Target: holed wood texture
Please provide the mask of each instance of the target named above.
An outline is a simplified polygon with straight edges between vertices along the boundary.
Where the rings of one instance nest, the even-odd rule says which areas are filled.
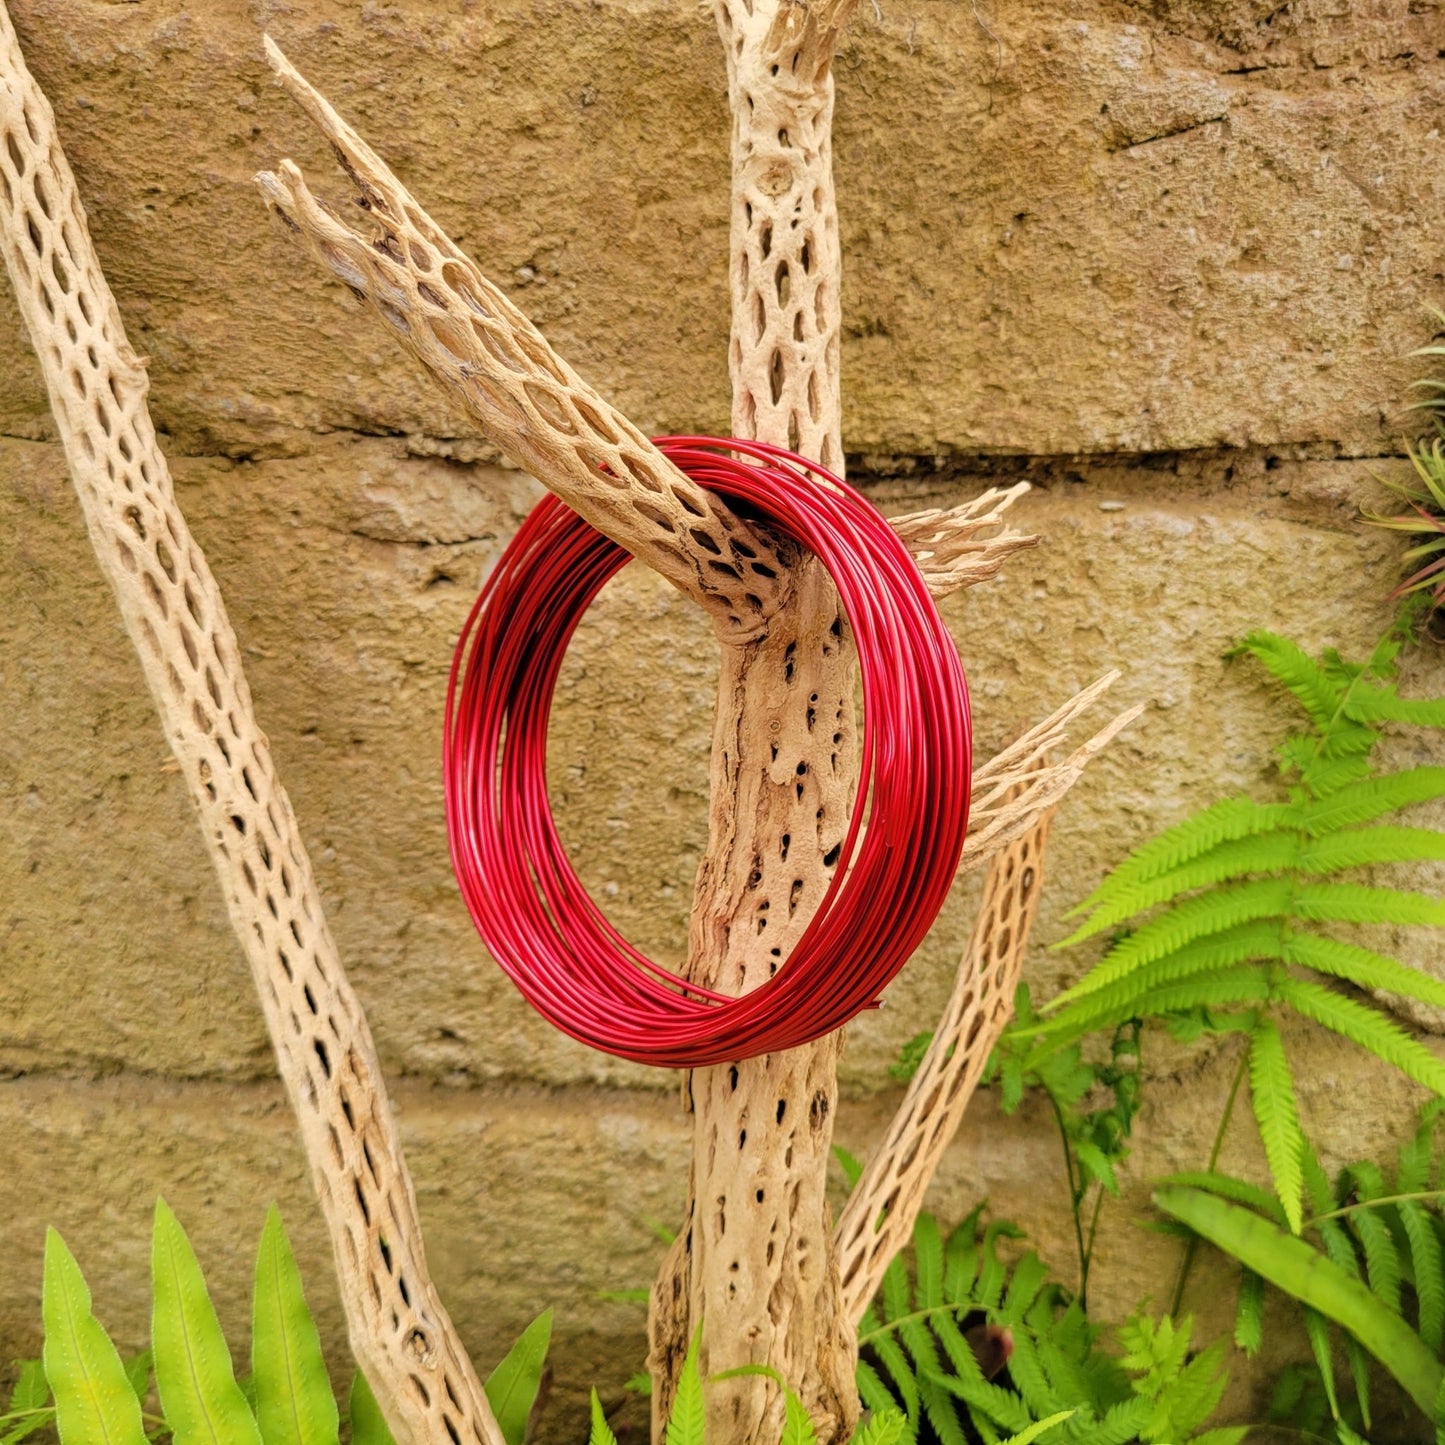
[[[4,226],[6,258],[38,353],[97,554],[112,582],[171,742],[198,807],[237,933],[250,960],[335,1249],[353,1347],[399,1440],[498,1445],[494,1419],[427,1274],[414,1199],[367,1027],[325,926],[307,858],[252,707],[217,587],[177,508],[145,405],[146,382],[99,269],[47,104],[27,76],[7,17],[3,34]],[[589,390],[419,208],[369,149],[271,47],[272,66],[334,144],[376,232],[362,239],[309,193],[294,166],[259,178],[273,209],[373,308],[512,456],[707,610],[725,643],[716,731],[712,833],[716,844],[701,870],[693,936],[700,974],[716,986],[745,988],[775,969],[815,904],[846,818],[855,771],[849,634],[832,589],[817,567],[743,522],[672,469],[630,423]],[[852,1343],[821,1193],[833,1112],[837,1039],[759,1064],[749,1079],[725,1069],[694,1080],[702,1140],[722,1120],[740,1156],[708,1150],[704,1174],[726,1181],[735,1203],[732,1240],[758,1269],[740,1298],[762,1328],[742,1327],[749,1358],[781,1366],[802,1391],[827,1439],[844,1431],[857,1412],[851,1377]],[[1057,768],[1042,757],[1107,678],[976,773],[979,830],[964,854],[969,867],[1026,830],[1125,719],[1117,720]],[[1021,487],[954,509],[895,521],[936,594],[992,576],[1009,554],[1036,541],[1008,530],[1004,514]],[[816,406],[794,389],[812,423],[836,414],[836,329],[821,322],[784,353],[766,326],[741,348],[741,377],[768,380],[759,433],[835,456],[771,390],[778,354],[785,380],[816,362]],[[725,1193],[721,1212],[691,1211],[717,1245],[677,1301],[735,1299]],[[808,57],[815,83],[830,84],[820,58],[842,12],[820,6],[821,31],[796,27],[806,8],[794,7],[767,34]],[[775,1392],[722,1394],[716,1412],[739,1442],[771,1430],[779,1415]],[[808,165],[827,182],[813,217],[831,215],[825,145]],[[744,1150],[758,1099],[773,1122]],[[812,293],[814,319],[826,313],[827,290]],[[751,219],[740,244],[762,250]]]
[[[113,588],[171,747],[185,774],[237,935],[247,955],[332,1238],[356,1358],[378,1396],[399,1445],[503,1445],[495,1420],[427,1272],[415,1201],[364,1013],[349,985],[322,911],[311,865],[252,705],[236,640],[213,576],[181,513],[148,412],[146,368],[133,351],[92,247],[84,212],[50,106],[26,69],[9,16],[0,0],[0,240],[23,318],[44,372],[53,412],[98,560]]]

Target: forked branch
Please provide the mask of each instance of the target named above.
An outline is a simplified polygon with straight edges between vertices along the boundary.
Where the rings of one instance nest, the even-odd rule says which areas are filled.
[[[791,549],[734,515],[722,501],[687,479],[634,425],[579,377],[524,315],[443,232],[377,155],[267,37],[266,55],[282,84],[328,140],[356,190],[358,204],[375,225],[364,238],[310,191],[299,169],[289,160],[255,178],[268,204],[319,260],[379,316],[450,397],[475,419],[498,446],[600,530],[644,561],[708,611],[725,641],[743,642],[758,636],[787,593]],[[899,518],[892,523],[917,555],[932,592],[939,596],[994,575],[1007,556],[1038,541],[1006,528],[1002,512],[1027,488],[1016,487],[952,510]],[[1004,529],[986,540],[979,533]]]

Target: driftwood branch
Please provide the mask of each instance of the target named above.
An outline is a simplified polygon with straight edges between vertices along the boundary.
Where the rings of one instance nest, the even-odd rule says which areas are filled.
[[[504,1445],[495,1418],[428,1274],[412,1187],[365,1017],[342,968],[292,809],[255,716],[237,645],[216,581],[176,502],[148,410],[146,371],[127,341],[122,318],[96,257],[72,172],[60,145],[51,108],[24,64],[12,23],[0,2],[0,247],[46,381],[56,423],[98,560],[112,586],[170,743],[196,807],[236,933],[248,959],[332,1241],[352,1348],[400,1445]]]
[[[1044,854],[1054,812],[1051,808],[1035,815],[1030,827],[991,857],[975,928],[960,963],[951,995],[921,1064],[883,1138],[854,1187],[834,1233],[846,1310],[856,1324],[878,1288],[890,1260],[909,1240],[928,1185],[959,1126],[995,1042],[1012,1015],[1014,989],[1019,979],[1042,887]]]
[[[725,640],[739,642],[758,635],[785,595],[791,551],[733,514],[726,504],[682,475],[635,426],[576,374],[525,316],[448,237],[374,152],[266,36],[266,56],[283,86],[331,143],[373,232],[364,237],[310,191],[299,169],[289,160],[255,178],[270,207],[321,263],[372,308],[454,402],[474,418],[501,449],[604,533],[647,563],[710,613]],[[917,552],[930,588],[939,596],[993,575],[1007,555],[1037,541],[1009,530],[983,541],[977,533],[1004,525],[1002,512],[1020,493],[1017,488],[956,509],[897,519],[893,524]]]

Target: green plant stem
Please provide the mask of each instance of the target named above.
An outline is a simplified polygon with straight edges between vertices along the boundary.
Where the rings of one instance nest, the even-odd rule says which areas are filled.
[[[1430,1190],[1425,1191],[1383,1196],[1357,1202],[1303,1221],[1302,1229],[1315,1226],[1322,1222],[1340,1218],[1357,1211],[1406,1202],[1437,1200],[1445,1197],[1445,1190]]]
[[[1102,1206],[1105,1195],[1104,1185],[1098,1184],[1088,1233],[1087,1244],[1081,1276],[1080,1303],[1082,1308],[1086,1300],[1088,1279],[1092,1264],[1092,1260]]]
[[[1058,1125],[1065,1161],[1070,1197],[1070,1206],[1079,1264],[1079,1302],[1082,1309],[1086,1309],[1087,1299],[1086,1294],[1088,1266],[1080,1212],[1082,1193],[1077,1186],[1073,1156],[1070,1148],[1067,1127],[1062,1107],[1051,1092],[1047,1092]]]
[[[970,1300],[925,1308],[897,1317],[858,1337],[860,1348],[881,1337],[896,1333],[905,1325],[943,1315],[963,1316],[981,1307]],[[742,1366],[707,1378],[707,1384],[736,1375],[767,1373],[768,1367]],[[1016,1320],[1009,1323],[1009,1329],[1016,1334],[1021,1333],[1032,1339],[1041,1340],[1047,1337],[1047,1332],[1032,1327],[1025,1322]],[[983,1310],[986,1315],[992,1312]]]
[[[1247,1043],[1240,1057],[1214,1139],[1206,1168],[1211,1173],[1215,1170],[1248,1066],[1249,1050]],[[1169,1312],[1170,1318],[1177,1318],[1182,1302],[1189,1274],[1197,1252],[1198,1236],[1191,1236],[1186,1244],[1171,1301]]]

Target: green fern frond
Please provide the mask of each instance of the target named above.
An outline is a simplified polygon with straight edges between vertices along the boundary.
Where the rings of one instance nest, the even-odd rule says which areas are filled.
[[[1184,901],[1120,941],[1082,980],[1047,1003],[1042,1011],[1050,1013],[1129,974],[1148,963],[1178,951],[1200,939],[1211,937],[1258,918],[1290,916],[1294,889],[1289,880],[1262,880],[1221,888]]]
[[[1280,1224],[1286,1224],[1284,1213],[1276,1196],[1263,1188],[1247,1181],[1213,1171],[1186,1171],[1164,1177],[1156,1182],[1161,1185],[1180,1185],[1201,1189],[1253,1209]]]
[[[1404,1201],[1398,1205],[1398,1214],[1409,1248],[1417,1307],[1418,1332],[1428,1347],[1438,1355],[1445,1344],[1445,1262],[1439,1236],[1427,1210],[1417,1201]]]
[[[1324,1316],[1310,1307],[1303,1307],[1302,1316],[1307,1335],[1324,1388],[1332,1418],[1337,1422],[1341,1416],[1335,1378],[1329,1326]]]
[[[1063,1042],[1105,1026],[1103,1021],[1136,1016],[1141,997],[1204,973],[1211,973],[1253,960],[1279,958],[1285,943],[1278,920],[1250,922],[1211,936],[1140,967],[1115,982],[1085,991],[1042,1024],[1010,1031],[1017,1037],[1037,1037],[1054,1049],[1062,1046]]]
[[[1378,989],[1409,997],[1434,1006],[1445,1008],[1445,983],[1395,960],[1358,946],[1312,933],[1297,932],[1281,940],[1281,956],[1286,962],[1311,968],[1318,972],[1346,980],[1363,989]]]
[[[1260,1276],[1246,1269],[1241,1271],[1233,1337],[1235,1344],[1251,1359],[1257,1354],[1263,1343],[1264,1309],[1264,1282]]]
[[[1250,632],[1233,651],[1248,652],[1261,662],[1276,680],[1294,695],[1317,730],[1324,732],[1336,719],[1343,701],[1343,689],[1331,680],[1323,668],[1294,642],[1277,634],[1262,630]]]
[[[1064,916],[1075,917],[1111,900],[1117,892],[1176,869],[1224,843],[1253,836],[1285,825],[1294,808],[1288,804],[1261,804],[1244,797],[1227,799],[1209,806],[1140,846],[1110,872],[1093,893]],[[1445,769],[1441,769],[1441,792],[1445,794]]]
[[[1345,706],[1346,715],[1355,721],[1365,723],[1400,722],[1415,726],[1431,728],[1445,727],[1445,699],[1418,700],[1398,697],[1393,687],[1382,688],[1362,687],[1357,689]]]
[[[1397,1314],[1401,1314],[1401,1264],[1398,1249],[1388,1224],[1379,1211],[1372,1209],[1355,1209],[1345,1216],[1361,1247],[1365,1259],[1367,1280],[1373,1292]],[[1344,1171],[1343,1182],[1358,1202],[1366,1203],[1382,1197],[1387,1191],[1378,1167],[1361,1160]]]
[[[913,1234],[915,1266],[917,1307],[921,1309],[936,1309],[944,1303],[944,1247],[936,1219],[928,1212],[920,1212],[916,1219]]]
[[[1275,982],[1275,996],[1304,1016],[1345,1037],[1400,1070],[1438,1095],[1445,1097],[1445,1066],[1426,1048],[1383,1014],[1312,980],[1283,976]]]
[[[1188,1440],[1217,1407],[1229,1382],[1229,1372],[1223,1368],[1227,1345],[1223,1339],[1215,1341],[1197,1354],[1182,1367],[1177,1377],[1162,1394],[1159,1402],[1168,1422],[1167,1433],[1162,1437],[1171,1440]]]
[[[1339,882],[1328,882],[1299,886],[1294,889],[1293,909],[1296,916],[1313,921],[1329,921],[1434,926],[1445,926],[1445,901],[1422,894]]]
[[[1222,844],[1188,863],[1144,881],[1114,891],[1077,930],[1055,947],[1070,947],[1126,919],[1198,889],[1243,878],[1255,873],[1276,873],[1297,868],[1307,843],[1296,830],[1276,830]],[[1437,839],[1440,835],[1426,832],[1426,836]]]
[[[1252,1101],[1266,1157],[1291,1233],[1299,1234],[1302,1224],[1302,1170],[1303,1132],[1299,1120],[1292,1078],[1278,1031],[1270,1020],[1261,1019],[1251,1037],[1249,1068]]]
[[[1325,874],[1358,867],[1418,861],[1445,860],[1445,833],[1428,829],[1386,825],[1378,825],[1370,828],[1348,830],[1314,839],[1300,849],[1293,865],[1305,873]]]
[[[1406,807],[1445,796],[1445,767],[1424,766],[1381,776],[1372,776],[1332,794],[1301,806],[1298,811],[1298,825],[1305,831],[1317,836],[1370,822]]]
[[[1369,754],[1378,740],[1378,734],[1358,730],[1349,748],[1341,747],[1339,738],[1328,751],[1322,751],[1311,739],[1301,738],[1287,742],[1277,750],[1283,773],[1297,772],[1302,786],[1313,798],[1322,799],[1351,787],[1370,777]]]

